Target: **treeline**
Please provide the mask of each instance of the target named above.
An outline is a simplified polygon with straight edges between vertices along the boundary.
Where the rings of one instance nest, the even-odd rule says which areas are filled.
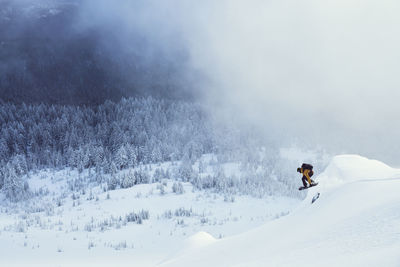
[[[158,99],[149,97],[123,99],[119,102],[108,101],[98,106],[35,105],[4,103],[0,103],[0,187],[10,200],[19,200],[29,195],[29,188],[24,177],[31,172],[47,168],[55,170],[70,168],[82,173],[86,168],[92,173],[91,177],[79,177],[79,187],[83,188],[90,182],[101,184],[106,182],[109,190],[130,187],[137,184],[168,178],[191,183],[198,189],[213,189],[220,192],[236,192],[261,196],[267,194],[292,194],[295,183],[291,174],[296,167],[281,159],[277,148],[271,144],[266,147],[263,139],[250,129],[239,129],[234,122],[223,122],[213,119],[211,114],[205,112],[203,107],[193,103]],[[157,170],[152,174],[146,170],[148,165],[163,162],[177,162],[171,170]],[[224,163],[233,163],[240,164],[240,170],[231,175],[226,175]],[[213,161],[204,161],[202,156],[209,153],[213,155]]]
[[[118,170],[143,164],[177,160],[181,159],[184,153],[188,153],[192,158],[200,156],[205,153],[213,152],[214,145],[213,132],[204,112],[195,104],[154,99],[150,98],[124,99],[117,103],[109,101],[95,107],[67,106],[42,104],[38,105],[15,104],[5,103],[0,105],[0,158],[2,167],[17,157],[26,170],[33,170],[43,168],[63,168],[67,166],[75,168],[81,171],[86,168],[100,168],[105,174],[109,172],[111,163],[115,164]]]

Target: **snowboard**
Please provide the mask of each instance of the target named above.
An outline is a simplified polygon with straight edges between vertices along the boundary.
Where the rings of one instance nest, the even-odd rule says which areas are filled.
[[[314,183],[310,185],[311,186],[305,187],[303,186],[298,189],[301,190],[302,190],[310,188],[315,186],[319,184],[318,183]]]

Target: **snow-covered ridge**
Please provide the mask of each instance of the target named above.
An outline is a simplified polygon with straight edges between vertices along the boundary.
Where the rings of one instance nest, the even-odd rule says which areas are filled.
[[[392,168],[381,162],[354,155],[335,156],[324,172],[314,178],[321,184],[308,191],[308,196],[296,210],[287,216],[271,222],[251,231],[218,241],[194,251],[190,251],[184,255],[168,259],[163,266],[320,266],[400,266],[400,240],[399,236],[400,214],[400,170]],[[320,193],[319,199],[311,205],[310,199],[316,192]]]
[[[333,158],[328,166],[320,175],[316,174],[315,180],[319,183],[318,187],[309,190],[309,197],[314,195],[316,191],[323,192],[331,190],[336,187],[343,185],[347,183],[358,182],[366,180],[380,180],[400,177],[400,170],[392,168],[382,162],[357,155],[341,155],[333,157]]]
[[[318,178],[321,182],[321,184],[328,185],[339,184],[364,179],[380,179],[391,178],[395,176],[400,174],[399,170],[394,169],[383,163],[379,161],[375,160],[371,160],[361,156],[357,155],[341,155],[333,158],[331,162],[326,169]]]

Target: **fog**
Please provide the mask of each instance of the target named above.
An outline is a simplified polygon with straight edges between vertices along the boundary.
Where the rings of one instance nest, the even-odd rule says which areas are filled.
[[[283,138],[288,142],[294,142],[311,146],[321,146],[335,153],[357,153],[384,160],[400,166],[398,138],[400,134],[399,114],[400,78],[400,36],[398,31],[400,24],[400,4],[395,1],[277,1],[254,1],[219,1],[219,5],[211,4],[196,14],[193,31],[188,27],[187,32],[194,62],[205,71],[214,83],[207,94],[210,101],[229,108],[235,116],[239,114],[262,129],[266,135],[271,134],[273,138]]]
[[[171,85],[162,89],[165,95],[176,93],[174,88],[181,87],[180,93],[189,91],[215,113],[221,112],[221,124],[227,113],[242,120],[270,139],[285,145],[295,144],[307,147],[321,147],[333,153],[357,153],[382,160],[395,165],[400,165],[400,147],[397,140],[400,135],[399,110],[398,100],[400,96],[400,34],[400,5],[397,1],[315,0],[296,1],[292,0],[250,0],[188,1],[180,0],[158,1],[131,1],[83,0],[78,2],[78,13],[73,25],[75,33],[85,34],[94,29],[100,29],[98,43],[103,48],[102,53],[114,55],[122,61],[146,66],[164,65],[162,70],[172,70]],[[146,79],[166,85],[165,71],[160,75]],[[134,56],[140,54],[140,64]],[[123,74],[129,77],[130,69]]]
[[[109,99],[117,101],[122,97],[151,95],[158,98],[192,99],[201,80],[198,73],[188,64],[189,53],[179,33],[178,23],[167,25],[174,19],[145,1],[120,1],[116,4],[109,1],[72,0],[0,0],[0,99],[15,102],[45,102],[61,104],[100,104]]]

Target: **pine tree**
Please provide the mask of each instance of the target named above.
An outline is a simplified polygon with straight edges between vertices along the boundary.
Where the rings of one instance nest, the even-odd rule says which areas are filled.
[[[127,168],[129,165],[129,159],[127,151],[125,148],[125,145],[122,145],[117,151],[114,156],[114,161],[117,168],[119,170]]]
[[[4,191],[7,198],[11,201],[18,201],[26,197],[27,196],[28,188],[28,184],[24,183],[23,176],[22,175],[18,175],[13,165],[9,163],[6,166],[4,178],[3,191]]]

